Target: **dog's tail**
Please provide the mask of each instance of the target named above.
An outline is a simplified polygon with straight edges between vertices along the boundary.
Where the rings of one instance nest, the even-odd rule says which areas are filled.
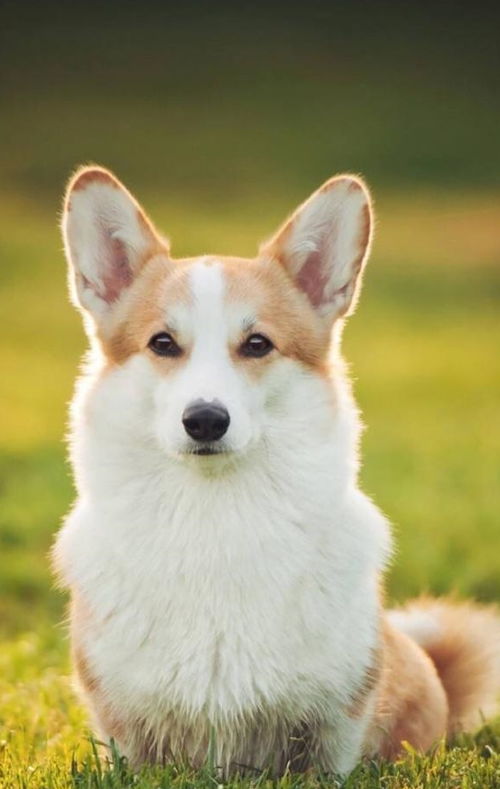
[[[498,698],[500,691],[500,612],[494,607],[436,599],[421,598],[411,602],[403,608],[388,612],[388,618],[392,625],[412,638],[425,650],[433,662],[446,692],[449,706],[448,733],[452,734],[458,731],[473,729],[498,712]]]

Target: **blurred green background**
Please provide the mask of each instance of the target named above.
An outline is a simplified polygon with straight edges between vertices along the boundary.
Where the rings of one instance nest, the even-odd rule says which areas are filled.
[[[399,600],[424,590],[439,593],[453,590],[485,600],[500,599],[499,469],[500,321],[500,128],[498,12],[479,5],[343,2],[296,4],[216,3],[89,3],[1,3],[0,32],[0,389],[2,397],[0,447],[0,634],[7,639],[27,630],[53,628],[63,617],[64,598],[52,588],[47,555],[53,536],[74,495],[63,443],[66,407],[85,342],[78,315],[67,304],[63,255],[57,227],[61,193],[68,175],[78,163],[94,161],[114,169],[173,240],[174,254],[214,252],[250,255],[291,209],[331,174],[345,170],[363,173],[374,191],[378,220],[377,238],[358,313],[346,329],[344,345],[365,419],[363,485],[395,523],[399,549],[389,577],[389,598]]]

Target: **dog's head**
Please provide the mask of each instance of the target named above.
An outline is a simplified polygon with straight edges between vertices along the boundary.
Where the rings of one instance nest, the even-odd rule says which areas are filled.
[[[73,301],[84,311],[87,329],[102,351],[104,363],[96,384],[106,405],[106,420],[125,432],[132,428],[174,458],[205,464],[218,462],[213,457],[240,456],[278,435],[292,443],[300,436],[301,428],[324,429],[316,417],[329,397],[328,362],[333,325],[353,309],[370,244],[372,223],[369,193],[361,180],[348,174],[332,178],[302,204],[253,260],[211,256],[174,261],[165,242],[127,189],[109,171],[91,166],[76,172],[67,189],[63,218],[63,230]],[[201,454],[209,460],[192,460]]]

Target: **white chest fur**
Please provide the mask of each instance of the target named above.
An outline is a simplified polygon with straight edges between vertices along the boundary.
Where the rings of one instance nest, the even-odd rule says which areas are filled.
[[[376,603],[374,591],[375,577],[381,559],[379,550],[374,552],[373,510],[360,495],[352,493],[341,502],[334,502],[328,491],[308,499],[300,489],[276,490],[263,471],[248,488],[228,478],[223,486],[207,479],[195,487],[172,488],[168,505],[159,498],[151,507],[134,507],[125,490],[122,501],[99,506],[83,503],[74,511],[60,537],[59,551],[68,579],[104,623],[100,639],[90,645],[92,658],[112,684],[118,683],[134,705],[143,706],[147,699],[157,706],[159,697],[194,712],[208,705],[211,714],[235,712],[262,699],[289,698],[294,686],[304,700],[303,682],[308,678],[315,684],[319,678],[342,694],[353,655],[360,655],[357,637],[368,649]]]

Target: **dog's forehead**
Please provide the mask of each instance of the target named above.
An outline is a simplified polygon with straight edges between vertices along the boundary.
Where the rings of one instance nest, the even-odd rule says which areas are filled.
[[[189,271],[189,278],[194,291],[198,289],[202,291],[213,291],[214,287],[219,292],[222,282],[221,262],[216,258],[212,258],[208,257],[201,257],[192,264]]]
[[[222,263],[215,258],[201,258],[191,265],[187,273],[189,290],[191,297],[191,303],[193,310],[201,316],[206,315],[212,317],[223,309],[226,295],[226,278]]]
[[[181,316],[187,317],[199,324],[230,323],[238,322],[248,324],[255,318],[255,314],[264,297],[264,291],[269,291],[269,283],[264,282],[260,268],[254,261],[232,258],[220,258],[213,256],[206,256],[186,261],[183,267],[183,275],[185,279],[185,286],[188,297],[184,304],[174,305],[170,300],[167,307],[171,314],[173,309]]]
[[[216,257],[204,257],[198,259],[190,265],[187,274],[188,287],[191,298],[191,310],[199,321],[211,323],[215,320],[248,319],[248,313],[253,313],[259,302],[259,291],[257,287],[256,270],[249,261],[238,260],[233,258],[224,260]]]
[[[203,342],[203,346],[218,344],[226,344],[229,335],[233,332],[241,331],[241,327],[246,309],[244,305],[231,302],[227,297],[227,277],[222,262],[214,258],[201,258],[189,266],[186,273],[189,302],[185,305],[169,305],[169,313],[179,324],[179,328],[188,329],[193,338]]]

